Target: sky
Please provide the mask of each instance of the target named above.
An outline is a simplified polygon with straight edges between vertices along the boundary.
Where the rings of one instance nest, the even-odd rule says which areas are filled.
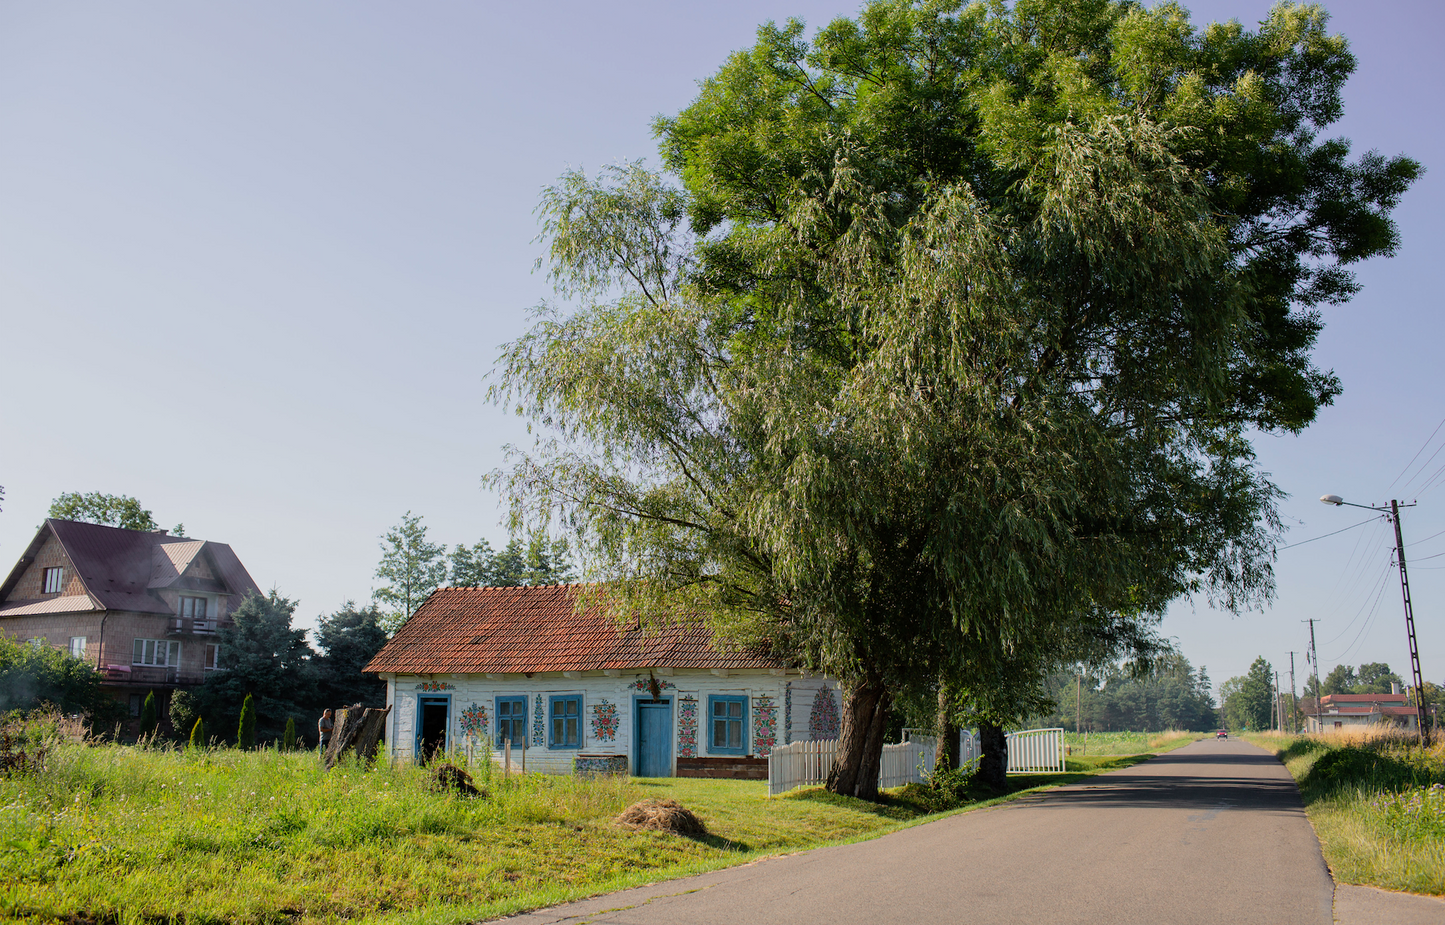
[[[350,599],[370,599],[381,536],[407,512],[423,516],[432,542],[505,544],[504,505],[480,480],[505,463],[504,446],[530,444],[526,423],[487,400],[488,377],[502,345],[527,330],[530,309],[548,296],[534,211],[540,191],[564,171],[657,157],[652,119],[683,109],[730,52],[750,46],[760,23],[797,16],[815,28],[858,7],[819,0],[600,4],[89,3],[0,4],[0,486],[0,559],[9,570],[60,493],[96,491],[137,496],[163,526],[184,522],[188,536],[230,543],[260,586],[298,601],[297,625],[309,626]],[[1345,392],[1300,436],[1257,436],[1258,461],[1288,495],[1279,509],[1291,531],[1278,555],[1276,596],[1265,610],[1232,616],[1199,601],[1174,604],[1160,629],[1219,683],[1263,656],[1287,677],[1290,650],[1300,685],[1313,617],[1322,669],[1382,660],[1409,674],[1398,572],[1390,567],[1391,530],[1367,511],[1319,504],[1324,492],[1365,504],[1419,500],[1402,518],[1424,677],[1445,682],[1445,482],[1440,363],[1440,272],[1445,80],[1435,43],[1445,26],[1445,5],[1429,2],[1335,0],[1331,28],[1347,36],[1359,61],[1336,133],[1363,150],[1410,154],[1428,169],[1395,213],[1404,240],[1397,255],[1357,267],[1364,290],[1349,305],[1327,308],[1316,361],[1341,376]],[[1252,0],[1196,0],[1193,20],[1258,22],[1270,5]]]

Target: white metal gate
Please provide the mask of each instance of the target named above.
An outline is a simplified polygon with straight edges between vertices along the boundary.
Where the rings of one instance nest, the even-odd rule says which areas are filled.
[[[1063,728],[1058,728],[1026,730],[1007,734],[1008,773],[1061,773],[1065,771],[1063,751]]]

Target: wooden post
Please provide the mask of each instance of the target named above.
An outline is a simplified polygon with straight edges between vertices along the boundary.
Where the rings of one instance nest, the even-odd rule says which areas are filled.
[[[511,743],[509,739],[503,738],[504,779],[510,777],[511,757]]]

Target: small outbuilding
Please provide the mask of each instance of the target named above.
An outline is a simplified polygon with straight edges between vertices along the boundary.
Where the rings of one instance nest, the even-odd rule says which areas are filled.
[[[777,744],[838,737],[839,686],[829,679],[807,674],[774,653],[718,647],[701,620],[682,618],[666,627],[621,625],[596,606],[578,609],[580,585],[499,588],[445,588],[433,593],[366,667],[386,682],[390,719],[385,743],[393,758],[424,758],[439,750],[482,751],[498,762],[507,747],[515,764],[525,743],[527,769],[553,773],[624,768],[634,776],[766,777],[766,757]]]

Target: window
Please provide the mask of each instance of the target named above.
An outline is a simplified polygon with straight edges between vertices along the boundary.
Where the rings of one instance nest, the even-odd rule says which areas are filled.
[[[178,666],[180,658],[180,641],[153,640],[136,638],[133,644],[133,665],[172,667]]]
[[[516,697],[498,697],[496,701],[497,717],[497,742],[498,746],[504,739],[514,745],[518,745],[526,741],[526,724],[527,698],[523,696]]]
[[[41,636],[31,637],[28,641],[31,647],[35,649],[41,649],[46,647],[48,643],[47,637]]]
[[[197,619],[204,619],[207,614],[207,598],[182,596],[179,600],[179,616]]]
[[[216,670],[218,667],[220,645],[214,644],[209,644],[205,646],[204,661],[204,670]]]
[[[745,754],[747,742],[745,732],[747,713],[747,698],[743,696],[718,696],[708,697],[708,712],[710,724],[709,752],[719,754]]]
[[[129,712],[132,717],[139,717],[142,710],[142,697],[138,694],[131,694],[129,697]]]
[[[43,593],[61,593],[63,584],[63,568],[59,567],[52,567],[43,569]]]
[[[86,655],[86,649],[87,637],[83,636],[69,637],[69,651],[71,656],[78,659],[83,659]]]
[[[574,748],[579,746],[579,741],[581,710],[581,696],[555,696],[550,698],[550,731],[549,746],[553,748]]]

